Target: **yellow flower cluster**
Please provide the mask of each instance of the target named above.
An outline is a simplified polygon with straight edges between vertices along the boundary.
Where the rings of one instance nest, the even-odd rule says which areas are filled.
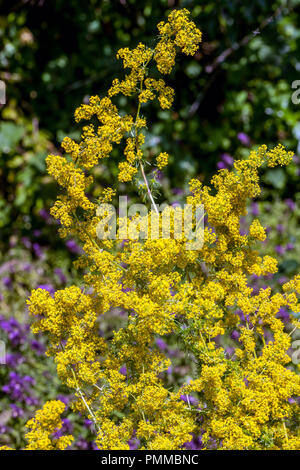
[[[85,269],[83,288],[73,286],[57,291],[53,297],[42,289],[33,290],[28,308],[34,320],[33,331],[47,333],[50,343],[47,354],[54,357],[60,379],[75,392],[74,408],[94,422],[96,431],[95,440],[99,449],[129,449],[128,442],[134,432],[140,443],[140,449],[181,449],[195,434],[202,435],[204,444],[208,449],[213,445],[225,449],[300,449],[299,416],[294,397],[300,396],[300,379],[293,368],[288,353],[292,339],[277,314],[283,306],[291,312],[299,312],[300,276],[284,285],[282,293],[272,293],[270,288],[262,289],[255,295],[249,284],[249,274],[260,276],[277,272],[277,261],[268,255],[260,257],[254,244],[264,240],[266,235],[258,220],[253,221],[246,235],[240,233],[240,219],[246,214],[249,199],[260,195],[259,172],[261,166],[287,165],[293,156],[280,145],[269,151],[265,145],[250,153],[249,158],[235,162],[233,171],[221,170],[212,178],[211,187],[203,186],[196,178],[190,182],[191,193],[187,200],[195,209],[200,203],[204,206],[207,218],[203,246],[196,250],[187,250],[185,237],[175,238],[174,221],[168,238],[148,238],[144,240],[124,236],[116,240],[100,240],[97,236],[97,227],[102,218],[94,203],[84,194],[90,181],[86,173],[99,159],[109,155],[113,147],[125,139],[124,153],[126,160],[119,163],[121,181],[130,181],[139,170],[145,176],[142,150],[146,121],[140,114],[141,104],[157,95],[162,107],[168,107],[174,96],[162,81],[147,78],[147,64],[153,56],[161,73],[169,72],[174,63],[177,46],[186,54],[194,53],[202,35],[190,20],[187,10],[176,10],[170,14],[167,22],[159,24],[160,38],[154,52],[140,43],[135,50],[123,49],[118,54],[130,72],[122,82],[114,81],[109,93],[110,98],[120,92],[126,95],[137,94],[137,116],[121,116],[109,98],[92,97],[89,104],[81,106],[75,113],[76,120],[97,118],[101,125],[96,129],[90,124],[83,128],[83,141],[78,145],[69,139],[64,140],[63,147],[72,158],[48,157],[48,171],[67,192],[54,205],[53,214],[61,220],[63,236],[72,231],[82,243],[84,253],[76,262],[76,267]],[[170,366],[170,360],[155,345],[156,336],[174,335],[195,363],[196,372],[190,382],[170,390],[163,380],[163,374]],[[38,414],[32,425],[32,447],[42,438],[41,445],[60,446],[47,437],[58,424],[58,407],[51,404],[53,421],[49,422]],[[103,314],[109,314],[114,309],[120,309],[127,314],[127,322],[108,339],[99,336],[98,329]],[[234,331],[236,339],[235,348],[230,356],[224,345]],[[101,195],[102,200],[110,201],[115,194],[114,188],[107,188]],[[167,164],[168,155],[162,152],[156,159],[160,169]],[[195,405],[181,399],[188,394],[196,395],[199,403]],[[291,323],[298,328],[299,324],[291,314]],[[151,224],[159,227],[162,216]],[[271,338],[268,343],[264,337],[267,330]],[[48,406],[42,416],[48,416]]]
[[[167,165],[168,163],[168,161],[169,155],[165,152],[161,153],[160,153],[156,159],[157,165],[158,168],[161,169]]]
[[[71,445],[74,436],[67,435],[55,438],[50,435],[62,428],[61,414],[64,412],[65,406],[61,401],[56,400],[46,402],[42,409],[37,412],[34,418],[27,422],[26,427],[29,428],[29,432],[25,436],[28,442],[28,443],[24,450],[64,450]]]
[[[202,37],[201,31],[197,28],[193,22],[189,20],[189,12],[185,9],[172,11],[168,18],[168,22],[162,22],[158,24],[158,28],[160,35],[160,39],[155,50],[155,59],[159,71],[165,74],[170,73],[175,63],[176,51],[176,46],[180,48],[185,55],[193,55],[197,50]]]

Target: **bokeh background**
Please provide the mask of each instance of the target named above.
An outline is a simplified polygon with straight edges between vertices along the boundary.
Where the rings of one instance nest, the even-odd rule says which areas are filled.
[[[54,365],[44,356],[45,340],[31,336],[25,301],[31,289],[42,286],[51,292],[80,279],[73,269],[72,262],[81,249],[74,240],[61,240],[57,235],[57,224],[50,218],[49,209],[56,196],[57,187],[45,171],[45,157],[49,152],[60,153],[60,144],[64,136],[79,137],[80,131],[73,118],[74,109],[92,95],[104,96],[113,78],[122,76],[121,64],[114,57],[120,47],[135,47],[140,41],[151,45],[156,34],[156,25],[174,8],[188,8],[203,33],[203,41],[198,53],[193,57],[179,56],[175,69],[167,82],[177,90],[173,109],[161,111],[154,103],[144,109],[151,124],[147,141],[147,151],[149,158],[164,150],[171,155],[171,163],[160,179],[160,200],[172,202],[180,201],[187,192],[187,183],[191,177],[197,177],[206,183],[219,168],[231,168],[234,158],[243,158],[260,144],[275,145],[279,142],[295,152],[294,163],[287,169],[269,169],[262,172],[263,190],[261,200],[250,203],[248,215],[243,222],[245,229],[252,217],[260,216],[269,233],[268,241],[261,247],[264,253],[276,255],[279,261],[279,274],[263,281],[277,290],[289,275],[299,272],[300,260],[299,234],[300,200],[300,104],[292,103],[292,83],[300,78],[300,0],[84,0],[25,0],[13,1],[1,0],[0,5],[0,79],[6,84],[6,104],[0,107],[0,338],[5,342],[7,363],[0,365],[0,443],[22,448],[25,422],[45,399],[60,397],[68,404],[69,396],[55,377]],[[94,196],[105,185],[117,185],[118,154],[114,153],[105,167],[99,166],[95,172]],[[91,424],[85,420],[82,424],[71,416],[65,418],[65,429],[75,428],[77,435],[75,448],[90,449]],[[158,338],[160,348],[170,348],[176,365],[168,380],[181,380],[187,372],[175,345],[162,343]],[[122,96],[117,104],[130,110],[132,103]],[[257,290],[262,285],[254,278],[250,280]],[[126,191],[134,196],[134,187],[127,187]]]

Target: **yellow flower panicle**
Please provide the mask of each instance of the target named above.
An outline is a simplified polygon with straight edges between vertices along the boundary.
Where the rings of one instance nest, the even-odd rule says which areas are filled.
[[[157,167],[160,169],[164,168],[168,163],[169,155],[165,152],[159,154],[156,160],[157,163]]]
[[[64,450],[71,445],[74,436],[66,435],[55,438],[51,435],[62,428],[61,414],[65,411],[65,406],[60,400],[47,401],[41,410],[37,411],[34,418],[27,422],[26,426],[29,430],[25,437],[27,439],[28,443],[24,450]]]
[[[259,171],[262,166],[288,165],[293,155],[278,144],[273,150],[263,146],[251,152],[247,159],[236,161],[232,171],[220,170],[212,179],[210,188],[193,179],[190,185],[191,192],[186,201],[194,207],[203,204],[207,218],[203,246],[197,250],[187,250],[184,237],[175,238],[173,224],[169,238],[141,239],[124,236],[116,240],[99,240],[96,229],[102,220],[96,202],[85,194],[92,181],[87,172],[101,159],[108,157],[115,146],[122,145],[123,161],[119,162],[119,180],[127,183],[140,174],[148,186],[144,168],[143,147],[147,123],[141,112],[143,104],[157,98],[162,108],[170,108],[175,93],[162,80],[149,77],[148,63],[153,59],[161,73],[170,73],[178,50],[186,54],[194,54],[201,40],[201,33],[190,19],[188,10],[174,10],[165,22],[158,24],[159,39],[153,50],[140,43],[134,50],[126,48],[118,52],[127,74],[123,80],[114,80],[106,98],[91,97],[89,104],[82,105],[75,112],[75,121],[85,120],[80,143],[64,138],[63,147],[68,156],[49,156],[47,160],[48,170],[64,190],[52,209],[52,214],[61,221],[60,235],[76,234],[82,244],[84,254],[77,260],[75,266],[85,270],[83,289],[73,286],[57,291],[54,296],[41,289],[34,290],[29,300],[29,310],[33,320],[33,331],[48,334],[50,346],[46,354],[54,357],[60,379],[74,392],[73,408],[93,421],[96,429],[95,441],[99,449],[129,449],[128,442],[135,430],[141,449],[181,449],[196,434],[203,434],[203,442],[207,449],[214,443],[217,447],[227,449],[300,449],[298,430],[299,416],[294,398],[300,395],[300,379],[292,367],[288,352],[292,340],[278,314],[281,308],[299,313],[300,281],[298,277],[286,284],[282,293],[272,293],[270,289],[262,289],[255,295],[249,284],[249,275],[263,276],[277,272],[277,262],[273,257],[259,255],[255,245],[267,237],[258,220],[253,221],[247,234],[240,233],[240,219],[246,214],[249,200],[260,195]],[[189,383],[170,390],[162,379],[162,375],[171,365],[170,360],[155,345],[155,337],[172,334],[182,343],[197,367],[197,372]],[[58,425],[62,407],[55,402],[38,415],[30,425],[30,446],[66,446],[68,439],[55,443],[49,436]],[[107,340],[97,334],[102,314],[109,314],[113,308],[127,312],[127,323]],[[118,93],[137,98],[137,112],[135,116],[121,114],[111,100]],[[223,344],[234,331],[236,339],[234,354],[230,357]],[[110,202],[116,193],[114,189],[108,188],[101,193],[100,200]],[[159,169],[168,163],[168,156],[164,151],[155,159]],[[197,395],[198,405],[181,398],[189,394]],[[267,344],[264,331],[269,331],[271,339]],[[298,323],[291,314],[291,323],[299,327]],[[50,409],[53,421],[47,416]],[[126,367],[126,375],[119,371]]]

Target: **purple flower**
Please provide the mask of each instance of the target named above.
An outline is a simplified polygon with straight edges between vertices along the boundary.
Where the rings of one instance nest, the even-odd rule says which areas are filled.
[[[35,407],[39,405],[39,400],[37,398],[33,397],[25,397],[24,401],[26,405],[31,406],[35,406]]]
[[[139,440],[135,438],[133,438],[129,440],[128,443],[130,450],[137,450],[140,444]]]
[[[26,247],[24,248],[30,249],[31,247],[31,242],[28,237],[22,237],[21,240],[23,244]]]
[[[251,213],[253,217],[257,217],[259,214],[259,207],[257,202],[252,202],[251,207]]]
[[[75,444],[78,449],[85,450],[99,450],[94,442],[90,442],[83,438],[84,437],[79,437],[79,438]]]
[[[89,446],[89,443],[82,437],[80,437],[76,443],[76,447],[80,449],[81,450],[88,450]]]
[[[285,203],[288,208],[292,211],[294,211],[296,208],[296,203],[291,199],[289,198],[285,200]]]
[[[250,383],[247,378],[248,377],[244,377],[244,379],[243,380],[246,386],[247,387],[248,387]]]
[[[59,429],[54,433],[53,432],[53,437],[56,438],[62,437],[65,434],[71,434],[73,431],[73,425],[71,421],[67,418],[63,418],[62,421],[62,427]]]
[[[281,276],[278,280],[279,284],[282,285],[289,281],[288,277],[284,276]]]
[[[30,263],[27,263],[23,265],[23,270],[26,272],[30,272],[32,269],[32,267]]]
[[[231,334],[232,335],[230,335],[233,340],[238,340],[240,336],[240,334],[237,330],[233,330]]]
[[[58,394],[57,399],[58,400],[62,401],[66,406],[68,406],[71,400],[70,396],[66,395]]]
[[[35,243],[37,242],[33,243],[32,248],[33,246],[34,255],[35,253],[36,257],[41,258],[43,255],[43,250],[39,243]]]
[[[251,142],[251,141],[248,135],[243,132],[241,132],[237,134],[237,137],[239,141],[240,141],[242,145],[247,146],[249,146]]]
[[[9,382],[2,387],[2,391],[8,395],[12,400],[16,401],[25,402],[26,404],[33,405],[37,404],[37,400],[32,395],[32,387],[36,381],[31,377],[27,375],[22,376],[17,373],[13,371],[9,373]]]
[[[34,339],[35,340],[32,340],[30,344],[32,349],[39,355],[41,355],[45,353],[45,346],[40,342]]]
[[[222,161],[227,165],[227,166],[232,167],[234,163],[234,159],[233,158],[230,154],[226,153],[223,153],[221,156]]]
[[[233,347],[226,347],[225,350],[226,348],[226,353],[228,357],[229,357],[233,356],[235,352],[235,348]]]
[[[80,247],[75,241],[76,240],[71,239],[66,241],[66,245],[68,249],[71,253],[78,254],[82,252],[81,248]]]
[[[243,310],[238,309],[235,313],[239,316],[242,322],[245,322],[245,316],[243,312],[241,311]]]
[[[184,394],[186,395],[181,395],[180,398],[182,400],[185,402],[195,406],[198,405],[199,401],[194,397],[192,395],[188,395]]]
[[[282,234],[284,233],[284,226],[282,224],[278,224],[276,228],[279,233]]]
[[[291,404],[299,404],[300,402],[300,397],[290,397],[289,399],[288,397],[288,402]]]
[[[286,250],[289,251],[294,249],[294,244],[292,243],[288,243],[286,246]]]
[[[281,245],[277,245],[275,248],[275,249],[277,253],[277,254],[281,256],[285,254],[286,250],[286,248],[285,247]]]
[[[39,212],[40,217],[41,217],[48,223],[52,222],[51,221],[51,217],[49,213],[46,209],[41,209]]]
[[[10,288],[12,284],[12,281],[10,277],[6,276],[2,278],[2,282],[5,287]]]
[[[15,368],[24,362],[25,360],[24,356],[18,353],[14,354],[7,354],[6,357],[6,364],[8,367]]]
[[[234,161],[233,157],[229,154],[228,153],[224,153],[222,154],[221,155],[221,160],[217,163],[217,167],[220,169],[228,169],[232,167],[234,162]]]
[[[23,409],[15,404],[10,404],[10,407],[12,411],[12,417],[15,418],[23,417],[24,413]]]
[[[7,434],[9,432],[9,428],[8,427],[4,425],[0,425],[0,435]]]
[[[0,317],[0,328],[6,332],[9,340],[10,340],[13,346],[17,346],[21,344],[25,341],[26,337],[26,327],[22,326],[16,319],[12,318],[11,318],[7,320],[3,317]]]
[[[276,317],[281,319],[282,321],[286,323],[289,322],[290,318],[290,315],[287,309],[282,307],[277,314]]]
[[[159,349],[163,351],[163,350],[167,350],[168,348],[168,347],[164,340],[160,338],[157,338],[156,341],[156,343]]]
[[[193,435],[193,439],[191,441],[184,444],[184,448],[187,450],[199,450],[203,449],[204,445],[202,441],[202,440],[201,436],[197,436]]]
[[[88,419],[84,419],[83,424],[86,428],[90,429],[92,428],[94,424],[93,421],[92,421]]]
[[[37,289],[39,288],[43,289],[47,291],[52,295],[55,293],[55,290],[53,286],[49,284],[41,284],[36,287]]]
[[[221,161],[217,163],[217,168],[220,169],[225,169],[227,168],[224,162]]]
[[[179,195],[183,195],[184,193],[185,192],[181,189],[179,188],[176,188],[172,189],[173,194],[178,196]]]
[[[60,268],[56,268],[55,267],[54,272],[58,277],[61,283],[64,284],[66,283],[67,279],[63,272]]]
[[[153,171],[153,176],[156,180],[157,181],[159,182],[162,181],[164,175],[163,172],[157,169]]]

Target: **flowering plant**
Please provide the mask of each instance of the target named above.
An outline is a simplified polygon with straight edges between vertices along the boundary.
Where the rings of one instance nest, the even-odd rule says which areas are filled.
[[[124,183],[135,180],[152,202],[151,213],[158,214],[157,224],[162,221],[145,169],[147,163],[143,150],[147,125],[141,109],[145,103],[157,99],[164,110],[172,105],[174,92],[163,79],[149,76],[149,62],[154,61],[159,72],[165,75],[171,72],[177,52],[194,54],[201,40],[201,34],[185,9],[172,11],[167,22],[158,23],[159,37],[153,50],[140,43],[134,50],[121,49],[117,56],[130,71],[122,81],[114,80],[106,98],[95,96],[75,111],[75,121],[86,120],[79,143],[65,137],[62,145],[67,156],[47,156],[48,171],[64,190],[52,207],[52,215],[61,221],[60,236],[76,236],[82,243],[83,253],[74,264],[85,271],[83,288],[72,286],[56,291],[54,295],[44,289],[34,289],[28,303],[35,333],[46,333],[50,343],[47,354],[54,358],[59,378],[74,394],[72,408],[94,422],[96,446],[100,449],[129,449],[133,437],[139,449],[180,449],[190,447],[196,442],[200,448],[245,449],[299,449],[297,397],[300,393],[300,378],[290,366],[289,350],[291,338],[277,312],[285,307],[295,330],[300,324],[291,313],[299,311],[300,275],[284,284],[282,293],[273,293],[269,287],[254,293],[248,282],[250,275],[263,276],[276,273],[277,263],[273,257],[259,255],[255,244],[265,241],[266,233],[258,219],[254,219],[245,235],[240,233],[240,219],[246,215],[249,199],[259,196],[259,168],[290,164],[293,155],[280,145],[273,149],[262,146],[252,151],[247,159],[234,162],[233,170],[221,169],[212,179],[212,187],[203,187],[197,179],[191,181],[187,202],[196,210],[197,204],[204,207],[206,215],[203,245],[197,250],[187,250],[185,237],[175,238],[175,215],[172,220],[170,237],[140,239],[124,233],[121,217],[117,239],[98,239],[97,229],[107,214],[98,211],[99,202],[110,203],[117,192],[112,188],[104,189],[98,201],[92,201],[86,192],[93,179],[87,172],[102,159],[108,157],[115,146],[124,144],[124,160],[119,163],[119,180]],[[60,416],[64,408],[60,401],[49,401],[28,424],[28,449],[64,449],[73,441],[70,435],[56,437],[54,432],[62,426]],[[162,336],[174,338],[184,349],[188,364],[193,363],[192,377],[169,387],[164,374],[171,366],[171,361],[160,342]],[[136,116],[121,113],[111,99],[120,93],[138,100]],[[120,312],[120,326],[107,337],[99,335],[102,318]],[[169,161],[165,151],[156,158],[157,168],[162,169]],[[231,335],[233,346],[231,354],[224,346]]]

